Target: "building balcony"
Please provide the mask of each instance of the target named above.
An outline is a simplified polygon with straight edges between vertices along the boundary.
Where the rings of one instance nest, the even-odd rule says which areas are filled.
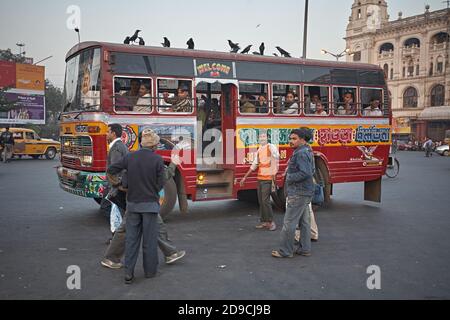
[[[402,50],[402,56],[404,57],[411,56],[415,56],[420,54],[420,47],[403,47]]]
[[[385,51],[381,52],[378,56],[378,60],[384,60],[393,59],[394,57],[394,51],[390,50],[392,51]]]
[[[433,52],[440,51],[444,51],[448,48],[449,44],[448,42],[445,42],[441,43],[436,43],[430,44],[430,51]]]

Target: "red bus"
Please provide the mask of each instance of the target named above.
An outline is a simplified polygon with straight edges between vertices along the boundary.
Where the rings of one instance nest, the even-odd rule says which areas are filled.
[[[168,165],[175,149],[184,161],[178,166],[175,178],[166,185],[163,191],[161,214],[165,215],[172,211],[178,198],[181,212],[188,212],[188,200],[199,201],[253,198],[257,187],[256,173],[248,179],[242,188],[239,183],[248,169],[258,148],[258,130],[267,130],[270,142],[278,146],[280,151],[279,172],[277,176],[278,191],[272,195],[275,205],[284,207],[283,174],[292,152],[288,144],[289,133],[293,128],[308,127],[315,131],[312,145],[315,155],[318,179],[324,183],[326,201],[330,200],[334,184],[352,182],[364,182],[364,200],[381,202],[381,180],[386,171],[391,141],[391,113],[387,87],[383,70],[373,65],[236,54],[218,52],[137,46],[96,42],[87,42],[76,45],[68,52],[65,83],[65,102],[60,123],[61,164],[57,171],[61,188],[70,193],[99,200],[103,195],[106,183],[105,170],[108,146],[106,135],[108,124],[119,123],[125,128],[122,139],[131,152],[138,149],[138,133],[148,127],[153,129],[162,137],[157,151]]]

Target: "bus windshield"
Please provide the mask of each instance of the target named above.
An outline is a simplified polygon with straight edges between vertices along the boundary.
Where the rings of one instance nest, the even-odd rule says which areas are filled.
[[[100,76],[101,60],[100,61],[101,52],[100,48],[86,50],[67,61],[65,81],[64,98],[64,107],[63,112],[84,111],[91,111],[100,110],[100,96],[101,80]]]

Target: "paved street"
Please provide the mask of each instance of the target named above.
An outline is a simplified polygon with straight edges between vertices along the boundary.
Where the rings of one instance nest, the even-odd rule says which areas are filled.
[[[398,179],[384,179],[383,184],[383,201],[381,205],[363,202],[363,184],[337,185],[331,206],[316,213],[320,232],[320,241],[313,244],[313,256],[279,260],[272,258],[269,253],[278,246],[279,231],[271,233],[255,230],[254,226],[258,222],[257,207],[251,204],[235,201],[193,204],[188,215],[181,215],[176,211],[168,221],[169,234],[176,245],[188,252],[186,258],[172,266],[164,265],[160,254],[160,273],[156,279],[144,280],[141,260],[137,264],[136,281],[132,286],[123,285],[123,272],[104,269],[99,263],[109,235],[108,222],[99,212],[94,200],[75,197],[60,190],[54,168],[59,162],[42,160],[17,160],[8,165],[0,164],[0,299],[349,299],[450,299],[450,293],[450,196],[450,159],[436,156],[427,160],[422,153],[403,153],[398,154],[401,164],[401,171]],[[74,264],[81,268],[81,290],[69,291],[66,286],[66,268]],[[381,290],[369,291],[366,286],[367,268],[370,264],[381,267]],[[281,224],[283,216],[277,212],[276,221]]]

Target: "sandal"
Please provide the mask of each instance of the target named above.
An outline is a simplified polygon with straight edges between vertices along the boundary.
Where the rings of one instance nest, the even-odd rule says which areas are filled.
[[[279,258],[293,258],[293,255],[287,256],[285,256],[281,255],[281,254],[278,250],[274,250],[273,252],[272,250],[272,257]]]

